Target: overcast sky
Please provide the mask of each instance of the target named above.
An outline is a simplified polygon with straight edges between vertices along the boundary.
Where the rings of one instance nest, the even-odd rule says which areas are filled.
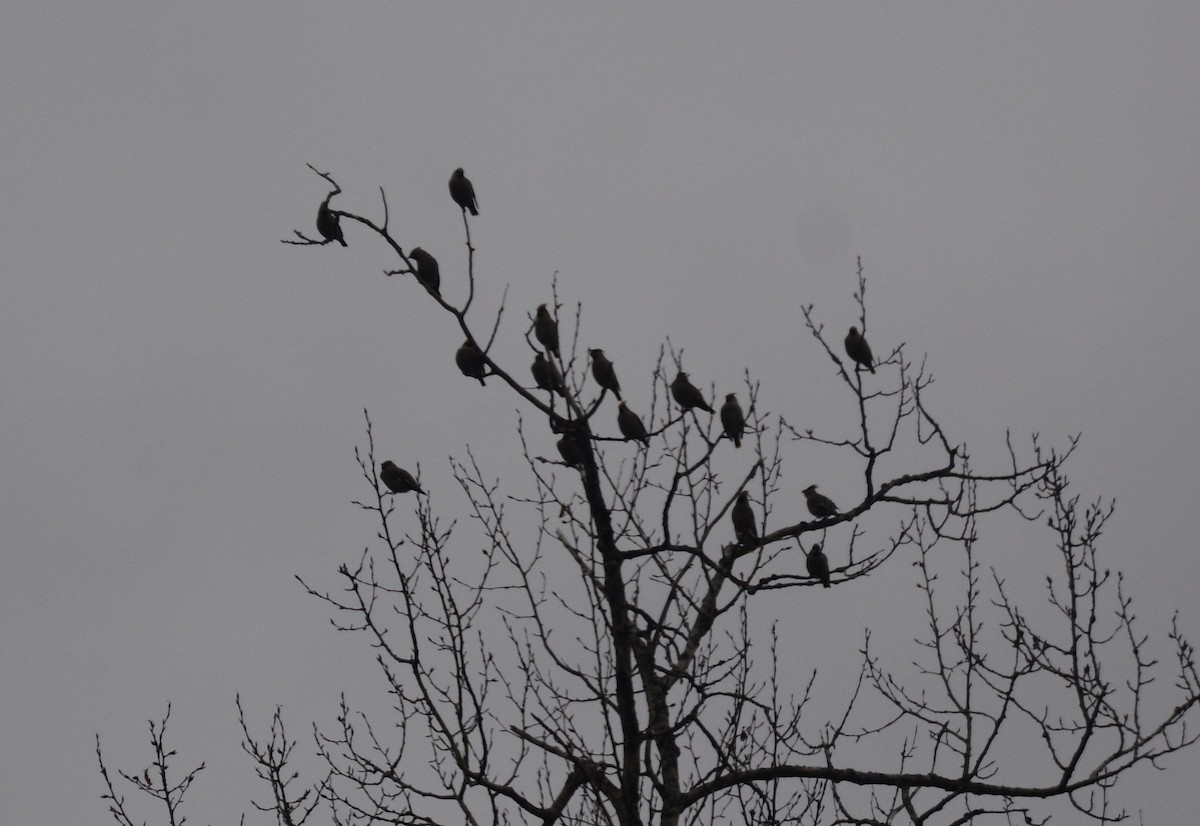
[[[411,281],[382,277],[396,263],[378,241],[347,225],[348,248],[282,246],[294,228],[309,232],[326,187],[304,164],[333,173],[344,189],[334,206],[380,218],[378,186],[387,188],[396,235],[442,259],[444,292],[460,296],[463,253],[460,216],[445,191],[450,171],[462,165],[476,184],[482,214],[473,224],[483,311],[510,289],[497,357],[525,364],[524,314],[548,298],[554,272],[564,302],[584,302],[583,346],[604,347],[636,405],[648,406],[654,358],[668,335],[701,383],[735,388],[747,365],[763,380],[765,403],[803,426],[838,427],[833,368],[800,326],[799,306],[812,302],[832,330],[852,324],[855,256],[864,256],[873,346],[928,354],[943,424],[984,457],[1002,447],[1005,428],[1062,444],[1070,433],[1085,434],[1070,473],[1084,498],[1117,497],[1118,513],[1104,539],[1108,562],[1125,570],[1143,631],[1161,634],[1177,609],[1183,630],[1200,641],[1197,592],[1200,239],[1200,7],[1193,3],[731,4],[62,3],[10,0],[0,18],[2,358],[0,370],[0,794],[7,824],[104,823],[92,738],[99,731],[113,765],[143,766],[145,722],[171,703],[180,763],[210,762],[193,795],[192,823],[231,823],[245,809],[250,765],[238,749],[234,692],[262,719],[281,701],[297,731],[332,716],[340,690],[365,695],[380,689],[364,645],[333,633],[323,606],[302,594],[292,575],[333,586],[336,567],[370,543],[375,527],[349,503],[365,491],[352,455],[370,407],[382,453],[416,468],[448,516],[458,507],[447,459],[474,445],[516,492],[528,491],[528,473],[512,460],[516,399],[497,386],[482,390],[453,370],[460,334]],[[1200,808],[1200,751],[1130,776],[1119,800],[1152,823],[1180,823]],[[889,605],[847,585],[836,603],[851,634],[888,624]],[[851,498],[855,470],[822,469],[823,487]],[[913,599],[907,562],[895,565],[896,601]]]

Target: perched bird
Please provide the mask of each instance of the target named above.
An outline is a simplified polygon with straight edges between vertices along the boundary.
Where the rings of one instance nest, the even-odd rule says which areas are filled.
[[[810,486],[803,491],[805,496],[808,509],[811,514],[819,519],[836,516],[838,513],[838,509],[831,499],[816,491],[817,485],[810,485]]]
[[[553,360],[547,360],[542,353],[537,352],[531,370],[536,384],[539,388],[565,396],[565,388],[562,376]]]
[[[846,351],[850,358],[859,365],[865,367],[873,374],[875,373],[871,348],[865,339],[858,331],[856,327],[851,326],[844,342]]]
[[[568,432],[557,442],[557,448],[565,464],[579,470],[583,470],[585,465],[583,449],[576,433]]]
[[[619,404],[617,419],[619,429],[626,440],[640,441],[644,446],[649,446],[650,439],[646,428],[639,416],[627,407],[626,402],[622,400]]]
[[[462,373],[467,377],[476,378],[484,385],[485,365],[484,356],[477,346],[468,339],[458,348],[455,357],[456,363]]]
[[[756,521],[754,513],[750,504],[748,492],[743,490],[738,494],[731,511],[731,516],[736,538],[739,544],[750,545],[756,544],[758,540]]]
[[[431,294],[440,296],[440,274],[437,260],[429,253],[419,247],[415,247],[409,252],[409,257],[416,265],[414,274],[419,283],[427,289]]]
[[[606,357],[601,349],[590,349],[589,353],[592,358],[592,373],[599,386],[614,393],[617,397],[621,399],[620,386],[612,362]]]
[[[413,491],[424,493],[416,479],[407,471],[395,465],[391,460],[381,463],[380,478],[391,491],[398,494]]]
[[[548,310],[546,304],[540,304],[537,309],[534,324],[534,332],[537,339],[547,350],[555,356],[559,356],[559,343],[557,323]]]
[[[699,389],[690,383],[687,373],[681,371],[670,385],[673,398],[685,412],[694,408],[698,408],[710,413],[714,412],[712,408],[705,400]]]
[[[454,201],[464,210],[469,210],[472,216],[478,216],[478,209],[476,197],[471,181],[465,176],[462,168],[456,168],[449,181],[449,191]]]
[[[745,420],[743,412],[734,393],[728,393],[720,411],[720,416],[725,435],[733,442],[736,448],[740,448],[745,429]]]
[[[831,587],[829,563],[820,543],[815,543],[806,555],[806,565],[809,576],[820,581],[825,589]]]
[[[344,247],[348,246],[341,229],[339,216],[328,207],[328,199],[319,206],[316,224],[318,231],[327,243],[336,240]]]

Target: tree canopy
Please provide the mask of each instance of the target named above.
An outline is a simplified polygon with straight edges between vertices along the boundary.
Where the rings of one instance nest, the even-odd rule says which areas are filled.
[[[764,409],[760,381],[750,368],[738,387],[715,387],[674,341],[663,342],[648,394],[600,350],[578,344],[589,317],[547,282],[547,300],[514,323],[504,298],[492,309],[476,306],[475,187],[456,169],[449,190],[462,212],[465,254],[435,258],[392,232],[383,188],[379,218],[343,206],[335,176],[313,169],[331,187],[318,212],[319,238],[299,229],[286,243],[302,246],[383,242],[395,258],[385,277],[414,280],[426,291],[400,312],[440,312],[464,342],[456,352],[416,351],[409,357],[443,360],[448,381],[479,381],[479,416],[502,416],[501,396],[520,405],[512,427],[525,459],[524,473],[486,469],[472,454],[452,461],[454,495],[426,486],[401,466],[420,459],[418,433],[402,458],[378,448],[371,414],[357,456],[366,491],[356,503],[376,524],[378,542],[338,568],[336,584],[301,580],[341,628],[370,641],[391,712],[340,705],[337,728],[313,733],[324,775],[302,778],[288,768],[296,744],[277,712],[263,740],[241,713],[244,747],[270,791],[257,805],[288,825],[329,814],[335,823],[754,824],[1044,822],[1058,800],[1101,822],[1122,818],[1116,783],[1137,765],[1153,765],[1196,740],[1187,724],[1200,698],[1193,648],[1171,628],[1172,663],[1158,663],[1118,574],[1104,564],[1099,543],[1113,504],[1079,501],[1066,475],[1078,438],[1056,447],[1004,433],[1004,460],[976,464],[954,427],[937,413],[926,361],[905,343],[868,342],[868,281],[861,260],[849,291],[855,325],[832,330],[814,305],[799,308],[813,348],[787,357],[827,360],[830,384],[812,392],[838,393],[845,413],[839,422],[799,427],[800,411]],[[921,625],[911,646],[897,653],[890,629],[867,622],[854,601],[871,582],[906,591]],[[174,811],[198,770],[169,780],[164,720],[151,726],[155,770],[121,776]],[[858,650],[830,652],[822,643],[817,614],[863,630]],[[1038,538],[1039,557],[998,556],[996,539],[1014,530]],[[493,353],[499,338],[525,338],[529,359],[510,364]],[[833,462],[855,469],[856,488],[830,489],[821,472]],[[126,826],[134,822],[101,757],[111,813]],[[1037,602],[1027,574],[1054,559]]]

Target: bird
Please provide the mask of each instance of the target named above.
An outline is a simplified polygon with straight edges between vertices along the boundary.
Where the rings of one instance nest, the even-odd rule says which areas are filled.
[[[590,349],[589,353],[592,358],[592,373],[599,386],[614,393],[617,397],[621,398],[620,386],[612,362],[606,357],[601,349]]]
[[[398,494],[413,491],[420,493],[425,493],[415,478],[407,471],[395,465],[391,460],[382,462],[380,470],[380,478],[391,491]]]
[[[825,589],[830,587],[830,574],[829,563],[820,543],[815,543],[806,555],[806,565],[809,576],[820,581]]]
[[[437,260],[430,254],[418,246],[409,252],[409,258],[416,264],[414,274],[419,283],[427,289],[433,295],[440,296],[440,274]]]
[[[725,435],[733,442],[736,448],[740,448],[745,429],[745,420],[743,412],[734,393],[728,393],[720,411],[720,416]]]
[[[640,441],[644,446],[649,446],[650,438],[645,426],[639,416],[627,407],[626,401],[621,400],[619,404],[617,419],[619,429],[626,440]]]
[[[537,387],[560,395],[565,396],[565,389],[562,376],[553,360],[547,360],[539,350],[535,356],[531,369]]]
[[[328,199],[319,206],[316,224],[318,231],[325,240],[324,244],[336,240],[344,247],[348,246],[341,229],[339,216],[328,207]]]
[[[455,356],[456,363],[462,373],[467,377],[476,378],[484,385],[485,365],[483,353],[468,338],[458,349]]]
[[[680,371],[677,376],[671,384],[671,390],[673,398],[685,412],[694,408],[702,409],[709,413],[714,413],[713,409],[705,400],[699,389],[690,383],[687,373]]]
[[[546,304],[540,304],[537,309],[534,324],[534,332],[537,339],[549,352],[557,357],[560,353],[557,323],[548,310]]]
[[[831,499],[816,491],[817,485],[810,485],[810,486],[803,491],[805,496],[808,509],[811,514],[819,519],[836,516],[838,513],[838,509]]]
[[[731,519],[735,533],[735,537],[740,544],[747,545],[757,544],[758,538],[755,516],[749,501],[749,493],[743,489],[737,496],[731,511]]]
[[[557,443],[557,448],[565,464],[576,469],[582,470],[585,464],[583,451],[577,434],[573,432],[567,432]]]
[[[851,326],[844,342],[846,351],[850,358],[859,365],[865,367],[873,374],[875,373],[871,348],[866,340],[858,331],[856,327]]]
[[[462,168],[456,168],[449,181],[449,191],[454,201],[464,210],[469,210],[472,216],[478,216],[478,206],[472,183],[465,175]]]

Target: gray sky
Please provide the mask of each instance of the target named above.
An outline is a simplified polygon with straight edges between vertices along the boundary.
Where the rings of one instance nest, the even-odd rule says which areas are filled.
[[[450,170],[463,165],[475,183],[483,213],[473,225],[483,309],[510,287],[498,358],[529,360],[519,333],[557,271],[561,298],[585,304],[583,345],[604,347],[638,405],[649,407],[650,371],[665,336],[683,348],[699,382],[736,386],[748,364],[763,381],[765,404],[800,425],[837,428],[832,368],[800,326],[799,306],[812,302],[832,330],[853,323],[854,256],[865,257],[872,344],[928,353],[943,422],[982,457],[996,456],[1006,428],[1058,442],[1085,433],[1070,473],[1084,499],[1115,495],[1119,511],[1105,538],[1108,561],[1125,570],[1144,631],[1161,634],[1176,609],[1183,629],[1198,641],[1196,497],[1200,263],[1200,10],[1193,4],[729,4],[331,4],[8,3],[0,33],[3,302],[0,306],[0,539],[0,795],[10,824],[104,822],[91,736],[100,731],[112,764],[141,766],[146,722],[174,701],[174,743],[186,763],[210,762],[193,796],[192,822],[232,823],[244,808],[250,765],[238,749],[234,692],[262,719],[281,701],[298,735],[310,719],[331,720],[339,690],[366,698],[381,688],[362,644],[333,634],[322,606],[302,595],[292,575],[332,585],[335,568],[370,542],[375,528],[349,502],[365,492],[352,455],[369,406],[381,452],[416,468],[447,515],[458,505],[446,458],[472,444],[519,493],[529,480],[513,459],[514,397],[461,379],[451,361],[460,336],[411,281],[381,277],[396,262],[354,226],[348,249],[281,246],[294,227],[310,232],[325,186],[303,164],[334,173],[345,191],[334,205],[379,217],[378,186],[387,188],[397,235],[438,255],[449,295],[463,269],[462,225],[445,189]],[[1157,824],[1200,810],[1200,751],[1128,779],[1121,801]],[[869,598],[851,585],[836,603],[851,634],[889,623],[889,602]],[[823,489],[852,491],[855,469],[822,469]],[[913,597],[905,563],[896,565],[895,602]]]

